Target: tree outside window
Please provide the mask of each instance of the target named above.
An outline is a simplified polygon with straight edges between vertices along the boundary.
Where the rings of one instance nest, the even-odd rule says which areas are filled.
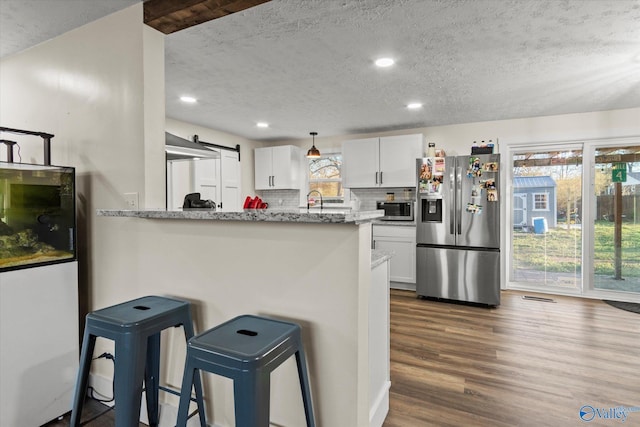
[[[309,159],[309,191],[316,190],[322,194],[325,202],[342,202],[344,199],[344,190],[342,186],[341,170],[342,162],[342,157],[341,153],[335,153],[331,154],[326,154],[318,158]]]

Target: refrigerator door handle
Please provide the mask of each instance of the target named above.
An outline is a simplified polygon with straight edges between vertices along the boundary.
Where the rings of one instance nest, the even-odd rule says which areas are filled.
[[[454,179],[455,171],[455,167],[451,169],[449,176],[449,222],[450,234],[455,234],[455,205],[456,205],[454,197],[455,187],[455,177]]]
[[[456,214],[457,234],[462,234],[461,220],[462,216],[462,167],[458,166],[456,176]]]

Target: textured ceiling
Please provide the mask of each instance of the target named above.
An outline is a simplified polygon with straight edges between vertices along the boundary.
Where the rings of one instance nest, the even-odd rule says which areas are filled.
[[[318,131],[318,137],[459,123],[640,107],[640,0],[582,0],[578,1],[508,0],[321,0],[276,0],[166,36],[166,116],[258,140],[307,139],[309,131]],[[2,55],[13,52],[5,27],[7,14],[19,17],[23,7],[32,13],[35,5],[49,4],[58,13],[46,13],[55,18],[31,24],[20,18],[22,39],[32,35],[31,30],[44,31],[51,21],[71,21],[72,14],[83,4],[82,18],[99,5],[104,13],[137,2],[133,0],[50,0],[44,1],[0,0],[0,42]],[[381,56],[392,56],[397,62],[393,67],[377,70],[372,61]],[[188,106],[177,100],[182,94],[197,97],[198,103]],[[404,107],[410,102],[423,102],[423,109],[411,112]],[[260,120],[271,124],[269,129],[259,129],[254,125]]]

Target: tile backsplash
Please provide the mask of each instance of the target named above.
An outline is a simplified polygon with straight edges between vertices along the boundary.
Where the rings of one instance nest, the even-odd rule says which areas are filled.
[[[346,197],[345,203],[349,208],[351,200],[358,200],[360,203],[360,210],[376,210],[376,201],[382,201],[386,200],[387,193],[393,193],[396,201],[405,201],[405,189],[408,190],[409,200],[416,201],[415,188],[384,188],[352,189],[349,196]],[[272,208],[297,208],[303,204],[299,190],[262,190],[256,194]]]
[[[257,195],[272,208],[297,208],[300,203],[300,190],[264,190],[262,191],[257,191]]]
[[[360,210],[376,210],[376,201],[382,201],[386,200],[387,193],[393,193],[394,195],[395,201],[402,201],[406,200],[405,195],[405,188],[371,188],[367,189],[351,189],[351,200],[356,199],[360,201]],[[407,188],[409,196],[407,200],[415,200],[415,188]]]

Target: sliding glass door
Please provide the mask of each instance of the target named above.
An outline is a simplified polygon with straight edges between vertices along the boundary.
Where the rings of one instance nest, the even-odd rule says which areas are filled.
[[[510,280],[530,287],[548,291],[557,288],[576,290],[582,287],[582,226],[581,222],[582,200],[581,190],[582,182],[582,146],[576,146],[569,149],[560,147],[530,148],[514,151],[511,157],[512,165],[511,187],[513,192],[511,215],[511,261]]]
[[[594,181],[594,220],[593,243],[593,289],[640,293],[640,149],[640,144],[633,146],[595,146]]]
[[[633,299],[640,295],[640,139],[620,139],[556,144],[543,144],[508,147],[507,157],[511,163],[508,179],[512,195],[507,202],[509,237],[507,243],[507,287],[554,293],[585,294],[615,299],[616,295]]]

